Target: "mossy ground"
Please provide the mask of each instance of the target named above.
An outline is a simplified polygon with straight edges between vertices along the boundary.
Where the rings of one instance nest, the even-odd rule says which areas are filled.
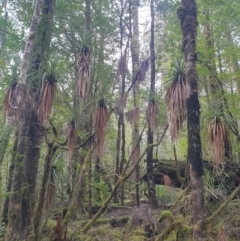
[[[177,202],[173,210],[168,209],[170,208],[174,202],[168,205],[160,205],[158,209],[151,209],[149,205],[143,202],[139,208],[138,208],[133,205],[125,206],[127,207],[112,205],[106,211],[97,221],[95,225],[90,228],[86,234],[81,233],[81,229],[87,221],[87,217],[78,215],[77,214],[75,220],[70,222],[67,227],[67,240],[78,241],[139,241],[143,240],[180,241],[192,241],[192,222],[189,198],[189,195],[184,195]],[[208,241],[217,241],[222,240],[235,241],[240,240],[240,219],[239,215],[240,209],[240,199],[235,197],[228,205],[212,222],[207,225]],[[53,230],[56,225],[56,220],[49,218],[43,230],[42,241],[53,240]],[[206,200],[206,208],[208,217],[215,212],[224,201],[216,199],[212,200]],[[177,196],[180,196],[181,192],[180,190]]]

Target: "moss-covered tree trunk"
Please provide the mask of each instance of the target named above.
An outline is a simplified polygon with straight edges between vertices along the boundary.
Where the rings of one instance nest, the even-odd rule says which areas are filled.
[[[12,151],[12,156],[9,168],[8,174],[8,178],[6,191],[9,193],[11,192],[12,182],[14,169],[16,154],[17,154],[18,136],[18,131],[16,131],[15,136],[15,138]],[[9,196],[7,196],[4,201],[2,213],[2,225],[6,225],[8,222],[8,214],[9,200]]]
[[[203,165],[201,148],[200,129],[200,108],[198,96],[198,76],[196,68],[196,39],[198,22],[197,21],[197,9],[195,0],[182,0],[178,10],[178,16],[180,20],[183,38],[182,41],[182,49],[185,58],[186,74],[187,96],[187,118],[188,140],[188,158],[190,162],[191,194],[193,225],[193,240],[199,241],[203,241],[207,240],[206,233],[206,225],[204,205],[204,194],[203,171]]]
[[[137,0],[131,0],[130,3],[131,10],[132,24],[132,30],[131,28],[132,35],[131,42],[132,64],[132,81],[134,81],[136,77],[139,65],[139,32],[138,13],[139,1]],[[139,119],[138,118],[134,121],[132,131],[132,148],[135,148],[134,153],[132,160],[132,165],[130,166],[133,166],[135,162],[139,159],[140,153],[140,146],[138,142],[139,136],[139,127],[138,123]],[[135,169],[134,173],[136,184],[135,183],[136,189],[136,201],[138,207],[140,204],[139,184],[140,178],[140,171],[139,164]],[[136,95],[136,85],[134,85],[133,88],[132,92],[133,94],[134,110],[138,110],[139,106]],[[137,146],[135,149],[136,144]]]
[[[26,151],[25,167],[25,177],[26,187],[22,202],[23,212],[23,228],[30,224],[34,209],[35,199],[36,180],[37,178],[38,164],[40,156],[40,146],[42,139],[42,134],[41,125],[39,121],[38,116],[37,109],[29,106],[30,116],[29,126],[28,147],[25,151]],[[31,78],[31,93],[36,104],[36,106],[39,101],[39,95],[41,87],[44,68],[44,64],[46,63],[46,55],[47,55],[51,40],[53,19],[54,13],[55,4],[55,0],[44,0],[42,11],[42,17],[39,23],[37,31],[37,37],[33,49],[33,63],[29,71],[34,78],[33,81]]]
[[[20,116],[21,114],[21,110],[22,104],[24,101],[27,76],[27,75],[30,59],[30,55],[32,51],[33,43],[36,36],[36,32],[38,24],[40,13],[41,7],[43,0],[38,0],[35,5],[34,13],[33,14],[31,24],[30,26],[28,38],[26,42],[21,65],[20,73],[11,106],[7,114],[5,125],[2,131],[0,139],[0,163],[2,163],[6,149],[8,145],[9,138],[11,133],[12,127],[16,120],[19,114]]]
[[[24,188],[24,163],[26,156],[27,144],[28,140],[29,128],[29,112],[27,107],[31,104],[28,103],[28,98],[26,98],[26,86],[27,74],[29,67],[30,60],[30,56],[33,47],[33,43],[35,39],[40,16],[41,8],[43,0],[37,0],[35,6],[30,27],[29,34],[25,47],[21,66],[20,73],[13,100],[7,118],[7,123],[12,123],[17,119],[22,121],[18,123],[19,132],[19,136],[17,149],[17,153],[14,172],[13,177],[13,181],[9,204],[8,223],[7,231],[6,240],[16,240],[23,235],[22,208],[22,196]]]
[[[153,100],[154,102],[155,94],[155,54],[154,33],[154,19],[155,15],[154,4],[154,0],[151,0],[150,6],[151,18],[151,33],[150,48],[151,68],[150,86],[149,107],[151,103]],[[151,145],[147,152],[147,181],[148,189],[149,201],[151,205],[155,208],[158,206],[158,203],[156,195],[155,185],[154,181],[153,158],[153,148]],[[152,131],[149,115],[148,118],[148,126],[147,139],[148,145],[154,144],[153,143],[153,129]]]
[[[21,239],[23,234],[22,209],[22,199],[24,190],[27,186],[24,186],[24,163],[26,156],[27,142],[28,135],[29,131],[29,126],[28,122],[24,121],[21,126],[19,132],[17,151],[15,159],[13,178],[8,211],[8,223],[6,241]]]
[[[43,173],[40,191],[38,197],[37,201],[36,210],[33,220],[33,226],[35,238],[36,241],[39,240],[40,235],[40,231],[42,218],[43,210],[45,202],[45,199],[47,187],[48,184],[51,171],[51,161],[53,157],[53,156],[57,149],[53,142],[52,143],[48,143],[48,149],[47,154],[45,160]]]

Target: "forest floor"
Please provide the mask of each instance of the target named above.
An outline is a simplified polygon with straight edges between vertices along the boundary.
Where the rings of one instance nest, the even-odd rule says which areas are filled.
[[[168,187],[163,187],[165,194],[160,189],[159,208],[153,209],[147,204],[147,200],[142,197],[140,206],[136,207],[134,200],[126,200],[125,206],[121,206],[111,203],[105,211],[85,235],[80,230],[88,221],[88,215],[76,215],[75,220],[67,224],[67,240],[78,241],[140,241],[144,240],[165,241],[192,241],[192,235],[190,201],[190,193],[179,189],[175,190]],[[221,208],[221,211],[207,224],[207,240],[220,241],[235,241],[240,240],[240,199],[236,197],[229,201],[227,205],[223,208],[223,204],[226,204],[227,196],[225,196],[218,190],[207,190],[205,199],[207,216],[208,218]],[[48,218],[45,226],[43,230],[44,238],[41,240],[54,240],[54,234],[53,230],[57,222],[56,214],[55,217]]]

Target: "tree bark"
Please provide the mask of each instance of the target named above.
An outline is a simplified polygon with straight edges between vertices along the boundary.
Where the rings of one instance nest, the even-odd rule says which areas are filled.
[[[154,22],[155,15],[154,4],[154,0],[151,0],[150,6],[151,18],[151,34],[150,47],[151,67],[151,83],[150,87],[149,106],[151,103],[151,101],[153,101],[155,97],[155,54],[154,33]],[[154,180],[153,163],[153,147],[151,146],[148,151],[147,154],[147,178],[148,192],[150,204],[155,208],[157,208],[158,204],[156,193]],[[153,142],[153,132],[151,129],[150,120],[148,117],[148,125],[147,142],[150,146]]]
[[[136,75],[138,71],[139,63],[139,27],[138,14],[139,0],[131,0],[130,3],[132,22],[131,26],[132,24],[131,35],[132,35],[131,42],[132,64],[132,80],[133,82],[136,77]],[[139,119],[136,119],[133,124],[132,131],[132,147],[133,149],[138,142],[139,136],[139,124],[138,126]],[[137,166],[134,172],[135,179],[136,185],[135,183],[136,193],[136,201],[138,207],[140,204],[139,183],[140,175],[140,171],[139,166]],[[134,152],[134,153],[131,166],[133,166],[138,159],[140,155],[140,145],[138,144]],[[136,85],[134,85],[132,90],[133,96],[134,108],[135,110],[140,107],[139,106],[136,96]]]
[[[41,125],[39,121],[38,116],[37,109],[29,107],[30,116],[29,127],[28,147],[26,150],[25,171],[25,175],[26,189],[23,198],[22,203],[24,212],[23,213],[23,228],[25,228],[31,221],[35,204],[35,194],[37,174],[38,168],[38,164],[40,156],[40,147],[42,139],[42,134]],[[44,65],[46,61],[46,55],[48,51],[50,45],[52,32],[53,16],[54,16],[55,0],[44,0],[42,11],[42,17],[39,23],[37,30],[37,37],[33,49],[33,54],[34,58],[33,63],[29,71],[34,78],[31,82],[31,93],[36,104],[36,107],[39,100],[39,96],[42,82],[42,78],[44,69]]]
[[[9,221],[7,231],[7,240],[15,240],[23,234],[22,217],[22,200],[24,175],[24,162],[26,155],[28,132],[29,134],[29,123],[28,125],[29,117],[26,108],[29,104],[25,97],[26,82],[30,59],[30,53],[32,52],[32,48],[36,35],[38,23],[40,17],[40,13],[43,0],[38,0],[35,5],[34,12],[32,18],[29,34],[24,50],[20,74],[16,88],[14,98],[7,117],[6,125],[12,125],[14,121],[18,118],[22,118],[22,124],[18,124],[20,129],[19,134],[19,141],[17,151],[16,163],[14,173],[12,190],[10,198],[9,207],[9,212],[8,219]]]
[[[45,202],[45,199],[47,187],[48,184],[51,171],[51,161],[53,157],[53,156],[57,149],[54,143],[48,143],[48,149],[47,154],[45,159],[43,175],[42,177],[41,188],[38,196],[38,200],[36,208],[36,211],[33,220],[33,227],[35,238],[36,241],[39,240],[40,234],[40,230],[42,218],[43,210]]]
[[[32,52],[33,44],[34,41],[36,36],[37,28],[40,15],[41,7],[43,0],[38,0],[35,5],[34,13],[33,14],[29,32],[29,35],[25,46],[20,72],[20,74],[15,92],[14,98],[6,119],[6,122],[1,134],[0,143],[2,143],[0,151],[0,163],[2,163],[5,154],[12,128],[13,123],[15,122],[18,116],[20,116],[21,109],[24,102],[25,89],[26,87],[27,73],[29,68],[30,58],[30,53]]]
[[[92,1],[90,0],[85,0],[85,29],[86,33],[84,45],[89,47],[90,49],[91,41],[91,7]],[[82,110],[81,116],[84,118],[80,121],[77,121],[77,126],[85,133],[91,133],[92,129],[92,118],[90,113],[89,106],[88,107],[82,106],[83,112]],[[83,211],[83,205],[85,189],[85,174],[86,170],[80,171],[81,175],[78,176],[77,186],[77,190],[80,192],[77,194],[78,202],[78,207],[82,209],[80,210]],[[80,164],[83,165],[86,157],[86,153],[88,153],[90,146],[91,145],[88,145],[84,147],[82,151],[80,151]],[[76,108],[79,108],[79,101],[77,100],[75,104],[76,104],[75,108],[75,113],[73,114],[77,115],[78,110]],[[88,90],[91,94],[91,91],[92,87],[90,86]],[[90,61],[89,64],[90,66]]]
[[[115,169],[114,182],[115,186],[118,180],[118,178],[120,174],[119,166],[120,164],[120,153],[121,137],[121,126],[120,115],[118,118],[117,136],[116,147],[116,154]],[[114,193],[114,203],[118,203],[119,201],[119,199],[117,193],[118,192]]]
[[[15,140],[14,140],[12,156],[11,161],[9,168],[8,180],[7,185],[7,192],[10,193],[11,191],[14,168],[15,164],[15,160],[17,151],[18,139],[18,131],[16,131],[15,136]],[[2,223],[6,225],[8,222],[8,216],[9,200],[9,196],[7,196],[4,201],[2,215]]]
[[[221,104],[222,106],[222,100],[221,102],[222,97],[219,84],[218,85],[218,80],[216,79],[217,73],[215,59],[213,34],[212,33],[210,23],[209,9],[207,9],[203,12],[205,12],[205,21],[204,28],[203,30],[205,39],[206,55],[206,60],[208,64],[209,70],[209,82],[211,97],[212,101],[211,102],[211,107],[215,109],[219,108],[223,108],[219,105]]]
[[[191,191],[192,205],[193,227],[193,239],[197,241],[203,241],[207,240],[206,233],[206,222],[204,206],[204,194],[203,171],[203,165],[201,148],[200,129],[200,108],[198,96],[198,76],[196,68],[196,39],[198,22],[197,21],[197,10],[195,0],[182,0],[177,12],[180,20],[183,38],[182,41],[182,49],[185,58],[186,74],[187,96],[187,119],[188,141],[188,158],[190,162]]]
[[[24,161],[26,157],[25,154],[26,154],[25,150],[27,149],[27,141],[29,129],[29,125],[28,122],[24,121],[21,127],[19,132],[19,136],[17,150],[14,167],[13,181],[12,185],[10,198],[9,202],[8,219],[8,223],[6,239],[8,241],[21,239],[24,232],[23,228],[22,215],[22,199],[24,187],[23,182],[24,184]]]

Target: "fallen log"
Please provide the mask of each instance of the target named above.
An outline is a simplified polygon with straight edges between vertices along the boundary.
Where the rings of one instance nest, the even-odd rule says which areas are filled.
[[[161,160],[154,160],[154,181],[156,185],[164,185],[164,175],[167,175],[171,180],[172,186],[174,187],[181,188],[179,187],[185,188],[188,182],[189,177],[189,173],[186,169],[189,165],[184,161],[178,161],[177,163],[179,172],[178,176],[176,165],[176,160],[169,160],[163,159]],[[240,183],[240,165],[235,162],[227,161],[220,166],[220,171],[216,172],[214,167],[209,161],[204,161],[204,176],[211,175],[209,176],[212,180],[212,185],[216,188],[221,185],[228,192],[226,193],[231,193]],[[147,175],[146,172],[140,179],[146,182],[147,180]]]

